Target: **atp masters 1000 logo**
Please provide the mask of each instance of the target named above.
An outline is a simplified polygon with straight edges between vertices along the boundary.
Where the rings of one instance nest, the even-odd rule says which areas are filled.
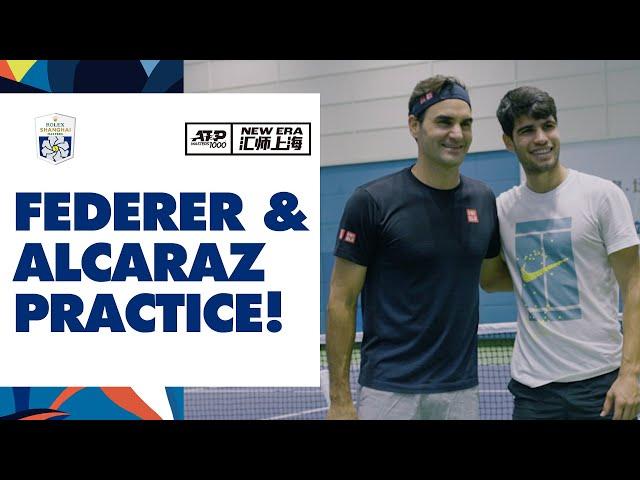
[[[75,118],[57,114],[52,114],[36,118],[36,134],[38,158],[53,164],[58,164],[73,158],[75,142]]]

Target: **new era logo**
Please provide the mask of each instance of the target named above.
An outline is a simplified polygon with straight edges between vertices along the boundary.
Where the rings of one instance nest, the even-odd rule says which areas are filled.
[[[467,219],[469,223],[479,223],[478,215],[476,209],[466,209],[467,215]]]

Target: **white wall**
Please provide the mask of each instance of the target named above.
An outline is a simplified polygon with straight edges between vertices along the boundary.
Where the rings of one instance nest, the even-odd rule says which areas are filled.
[[[640,137],[611,140],[607,140],[588,142],[584,142],[568,145],[562,144],[560,158],[564,165],[587,173],[617,181],[625,193],[630,203],[635,222],[640,222],[640,162],[638,158],[640,150]]]
[[[289,61],[267,60],[245,61],[216,61],[190,60],[185,62],[184,77],[185,92],[319,92],[321,96],[321,161],[323,166],[409,158],[416,156],[416,147],[406,128],[408,97],[417,82],[434,74],[457,75],[469,88],[474,114],[474,139],[471,152],[502,150],[501,132],[495,113],[499,100],[509,89],[526,84],[536,86],[549,92],[556,99],[562,143],[640,136],[640,61],[574,60],[570,61],[460,60],[391,60]]]

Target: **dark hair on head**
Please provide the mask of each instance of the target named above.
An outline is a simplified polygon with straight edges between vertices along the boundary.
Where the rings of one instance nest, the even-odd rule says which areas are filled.
[[[516,119],[523,115],[532,117],[537,120],[544,119],[552,115],[557,123],[557,112],[554,100],[549,94],[535,87],[527,86],[523,86],[509,91],[502,99],[499,105],[496,113],[500,124],[505,135],[513,139],[513,131]]]
[[[453,76],[435,75],[419,82],[415,86],[409,100],[408,106],[409,114],[411,114],[412,107],[413,107],[420,97],[429,92],[433,92],[435,94],[439,94],[442,89],[452,84],[456,84],[467,90],[463,82]],[[419,122],[422,123],[426,111],[425,109],[418,117]]]

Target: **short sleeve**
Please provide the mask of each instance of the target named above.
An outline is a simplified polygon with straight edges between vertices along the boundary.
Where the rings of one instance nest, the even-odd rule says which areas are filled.
[[[334,251],[334,255],[364,266],[368,266],[375,252],[378,241],[378,209],[374,199],[364,188],[358,188],[352,195],[347,202],[340,222]]]
[[[608,255],[623,249],[640,243],[636,230],[630,205],[628,200],[622,190],[612,182],[611,185],[604,193],[604,197],[601,201],[598,213],[601,237],[604,243]]]

